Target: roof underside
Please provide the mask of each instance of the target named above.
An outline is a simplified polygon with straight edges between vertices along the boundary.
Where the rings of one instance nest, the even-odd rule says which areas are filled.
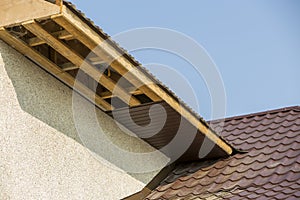
[[[203,120],[183,103],[169,90],[165,87],[150,74],[136,61],[126,52],[115,43],[104,33],[71,4],[67,2],[63,2],[59,0],[54,1],[34,0],[1,0],[0,5],[0,38],[36,63],[41,67],[89,100],[104,111],[109,111],[127,108],[133,109],[136,107],[163,102],[176,113],[184,118],[193,127],[197,129],[201,137],[206,136],[212,141],[224,152],[229,156],[233,151],[232,147],[213,132]]]
[[[128,113],[128,109],[120,109],[107,113],[117,121],[134,133],[140,138],[144,139],[148,143],[168,156],[173,162],[174,160],[181,161],[191,161],[200,160],[199,156],[200,148],[206,142],[204,139],[204,135],[199,132],[189,121],[184,118],[164,101],[161,102],[146,104],[136,107],[130,108]],[[218,146],[212,143],[211,150],[206,149],[204,153],[208,153],[201,159],[207,160],[208,159],[214,159],[226,157],[226,152]],[[164,111],[166,115],[166,119],[165,121]]]

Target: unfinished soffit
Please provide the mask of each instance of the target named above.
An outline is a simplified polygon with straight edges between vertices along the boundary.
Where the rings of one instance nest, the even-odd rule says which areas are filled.
[[[234,151],[229,144],[215,134],[201,118],[178,100],[178,98],[152,76],[137,62],[128,54],[120,48],[103,32],[67,2],[63,2],[60,0],[51,1],[37,0],[1,0],[0,7],[1,14],[0,19],[0,38],[20,52],[35,62],[41,67],[75,90],[104,111],[110,111],[127,107],[132,108],[146,104],[153,103],[164,102],[186,119],[190,123],[202,134],[206,136],[229,155]]]

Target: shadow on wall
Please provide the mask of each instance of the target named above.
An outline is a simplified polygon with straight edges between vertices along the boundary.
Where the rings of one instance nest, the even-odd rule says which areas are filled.
[[[74,125],[72,116],[70,92],[69,89],[57,81],[51,76],[31,62],[23,56],[13,50],[7,48],[1,48],[1,54],[5,65],[4,66],[7,73],[13,84],[20,105],[23,110],[64,134],[80,143],[82,143],[77,133]]]
[[[63,84],[55,78],[7,45],[0,41],[0,52],[4,62],[6,71],[13,84],[21,108],[26,112],[76,141],[81,144],[85,143],[77,132],[73,117],[72,102],[72,90]],[[99,130],[100,125],[109,141],[120,148],[130,152],[149,152],[154,151],[152,147],[141,140],[135,137],[130,136],[119,129],[115,122],[103,112],[96,108],[96,124],[94,113],[86,113],[86,108],[90,108],[94,109],[94,105],[82,98],[76,98],[80,103],[80,109],[82,109],[82,115],[81,119],[85,121],[80,123],[85,125],[81,129],[85,131],[86,135],[93,136],[97,135]],[[88,147],[89,149],[117,166],[120,166],[119,160],[124,155],[115,155],[113,150],[107,149],[102,140],[90,138],[92,144]],[[157,172],[138,174],[131,173],[132,176],[147,184]],[[158,158],[161,162],[166,163],[166,158],[162,156]],[[132,164],[133,160],[127,160],[127,165]],[[158,161],[148,162],[145,163],[154,163]]]

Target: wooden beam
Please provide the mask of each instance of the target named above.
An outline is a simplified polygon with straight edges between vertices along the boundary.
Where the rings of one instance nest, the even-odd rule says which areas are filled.
[[[99,71],[93,66],[82,58],[82,57],[67,46],[60,41],[54,37],[40,26],[37,22],[31,20],[22,24],[25,28],[38,37],[43,40],[54,49],[75,65],[80,66],[81,71],[82,70],[110,91],[117,95],[121,99],[130,106],[135,106],[140,104],[139,100],[133,97],[111,79],[104,74]]]
[[[62,40],[71,40],[75,38],[68,32],[64,30],[61,31],[59,31],[52,33],[51,34],[55,37]],[[28,39],[28,44],[31,46],[36,46],[41,45],[46,43],[45,41],[40,39],[41,38],[35,37]]]
[[[66,63],[61,65],[60,67],[61,67],[63,71],[68,71],[76,69],[79,69],[79,67],[70,62],[71,63]]]
[[[169,95],[166,91],[156,84],[149,78],[140,70],[135,67],[131,62],[119,54],[116,49],[109,44],[104,42],[103,43],[104,39],[98,34],[94,31],[84,22],[70,10],[64,6],[63,8],[62,15],[55,15],[51,18],[58,24],[64,28],[78,39],[94,52],[94,53],[102,58],[101,56],[105,51],[106,54],[111,56],[114,61],[111,65],[116,71],[122,75],[130,71],[130,75],[132,75],[132,79],[128,79],[134,86],[137,82],[131,80],[136,80],[141,83],[148,84],[140,89],[150,98],[153,99],[153,93],[165,101],[174,109],[179,113],[197,128],[201,132],[230,155],[232,154],[233,150],[230,146],[215,133],[203,123],[192,113],[187,109],[182,106],[174,97]],[[101,48],[95,48],[101,44]],[[146,91],[145,86],[147,89]]]
[[[116,57],[121,56],[119,55],[111,57],[110,51],[104,51],[100,48],[96,48],[102,43],[106,41],[102,38],[96,33],[92,30],[76,16],[72,13],[67,10],[68,9],[63,8],[64,15],[58,15],[52,16],[52,19],[58,24],[71,33],[74,37],[80,41],[98,56],[107,63],[109,63],[112,68],[122,76],[126,73],[126,79],[132,84],[137,87],[152,100],[155,102],[161,101],[161,98],[156,94],[146,85],[130,73],[129,74],[127,69],[120,63],[116,60],[114,61]]]
[[[105,92],[103,92],[99,95],[104,99],[106,99],[116,97],[116,95],[113,95],[111,92],[107,91]],[[126,90],[129,91],[130,94],[135,95],[139,95],[143,94],[143,92],[139,90],[135,90],[135,88],[131,88]]]
[[[92,58],[88,58],[92,64],[96,65],[101,64],[105,64],[106,62],[100,58],[98,57],[90,57]]]
[[[41,67],[59,79],[89,100],[90,101],[98,106],[102,109],[106,111],[113,109],[109,103],[108,103],[99,96],[94,93],[96,92],[94,92],[78,81],[77,81],[75,85],[75,79],[70,75],[61,70],[58,66],[45,57],[40,54],[40,53],[33,49],[20,39],[16,38],[9,33],[8,31],[3,28],[0,28],[0,38],[7,43],[24,55],[28,57],[38,64]]]

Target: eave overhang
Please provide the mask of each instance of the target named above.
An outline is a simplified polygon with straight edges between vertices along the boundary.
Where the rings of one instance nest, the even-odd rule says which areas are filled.
[[[167,88],[150,74],[126,52],[121,49],[100,29],[94,25],[68,3],[58,0],[53,3],[42,0],[2,0],[0,4],[0,38],[21,53],[36,63],[45,70],[79,93],[104,111],[109,112],[122,109],[126,107],[130,109],[149,104],[162,102],[176,112],[197,129],[199,134],[207,137],[228,155],[232,154],[233,148],[210,128],[205,121],[183,103]],[[121,78],[125,80],[118,84]],[[110,102],[119,102],[117,105]]]

